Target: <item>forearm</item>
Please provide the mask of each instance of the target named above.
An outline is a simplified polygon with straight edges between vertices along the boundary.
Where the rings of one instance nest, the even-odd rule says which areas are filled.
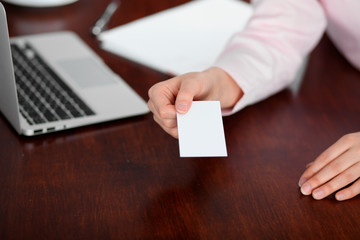
[[[328,20],[328,25],[327,32],[330,37],[333,41],[339,50],[340,50],[353,66],[360,70],[360,31],[358,30],[360,22],[360,15],[357,13],[360,8],[360,1],[356,0],[320,0],[323,6]]]
[[[244,93],[240,100],[235,105],[232,111],[237,111],[248,105],[259,101],[277,92],[287,86],[294,78],[298,68],[304,58],[314,47],[318,42],[325,29],[326,23],[325,17],[321,7],[316,0],[289,0],[285,1],[281,0],[259,0],[253,2],[254,10],[254,14],[244,31],[234,35],[217,61],[216,66],[221,68],[230,75],[233,80],[238,84]]]

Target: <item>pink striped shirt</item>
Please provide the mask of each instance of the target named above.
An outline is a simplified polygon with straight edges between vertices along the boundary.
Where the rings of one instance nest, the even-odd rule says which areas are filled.
[[[254,13],[245,30],[234,35],[229,42],[215,65],[225,70],[238,84],[242,88],[244,95],[231,111],[224,114],[229,114],[238,111],[246,106],[264,99],[288,86],[295,77],[297,71],[303,60],[315,47],[326,30],[329,36],[336,46],[354,67],[360,69],[360,16],[358,12],[360,8],[360,0],[252,0]]]

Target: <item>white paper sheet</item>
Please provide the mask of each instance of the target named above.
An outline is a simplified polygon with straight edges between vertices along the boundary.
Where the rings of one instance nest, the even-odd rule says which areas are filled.
[[[184,114],[177,114],[177,119],[179,140],[180,157],[223,157],[227,156],[227,152],[220,105],[220,101],[194,101],[188,113]]]
[[[153,68],[160,71],[177,75],[194,71],[201,71],[211,66],[219,55],[233,34],[242,30],[252,14],[252,9],[249,4],[238,0],[194,0],[174,8],[169,9],[109,30],[102,33],[99,37],[102,48],[109,51]]]

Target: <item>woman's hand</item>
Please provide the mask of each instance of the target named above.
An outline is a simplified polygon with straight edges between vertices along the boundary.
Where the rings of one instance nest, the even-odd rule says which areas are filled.
[[[322,199],[336,191],[352,183],[351,185],[337,192],[335,196],[338,201],[345,200],[352,198],[360,193],[360,167],[360,132],[348,134],[339,139],[336,143],[331,146],[325,151],[313,162],[308,165],[306,170],[300,178],[299,185],[301,188],[301,192],[305,195],[312,195],[314,199]]]
[[[169,134],[176,138],[178,137],[176,117],[176,113],[185,114],[190,108],[193,100],[219,100],[222,108],[228,108],[234,106],[236,102],[240,99],[243,94],[243,92],[233,79],[223,70],[216,67],[214,67],[202,72],[190,73],[184,74],[156,84],[149,89],[149,96],[148,107],[153,113],[155,121]]]

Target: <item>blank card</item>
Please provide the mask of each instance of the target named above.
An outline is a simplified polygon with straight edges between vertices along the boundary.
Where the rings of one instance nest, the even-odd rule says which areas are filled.
[[[177,114],[177,118],[179,141],[180,157],[223,157],[227,156],[227,152],[224,132],[222,118],[220,103],[219,101],[194,101],[189,111],[185,114]]]

